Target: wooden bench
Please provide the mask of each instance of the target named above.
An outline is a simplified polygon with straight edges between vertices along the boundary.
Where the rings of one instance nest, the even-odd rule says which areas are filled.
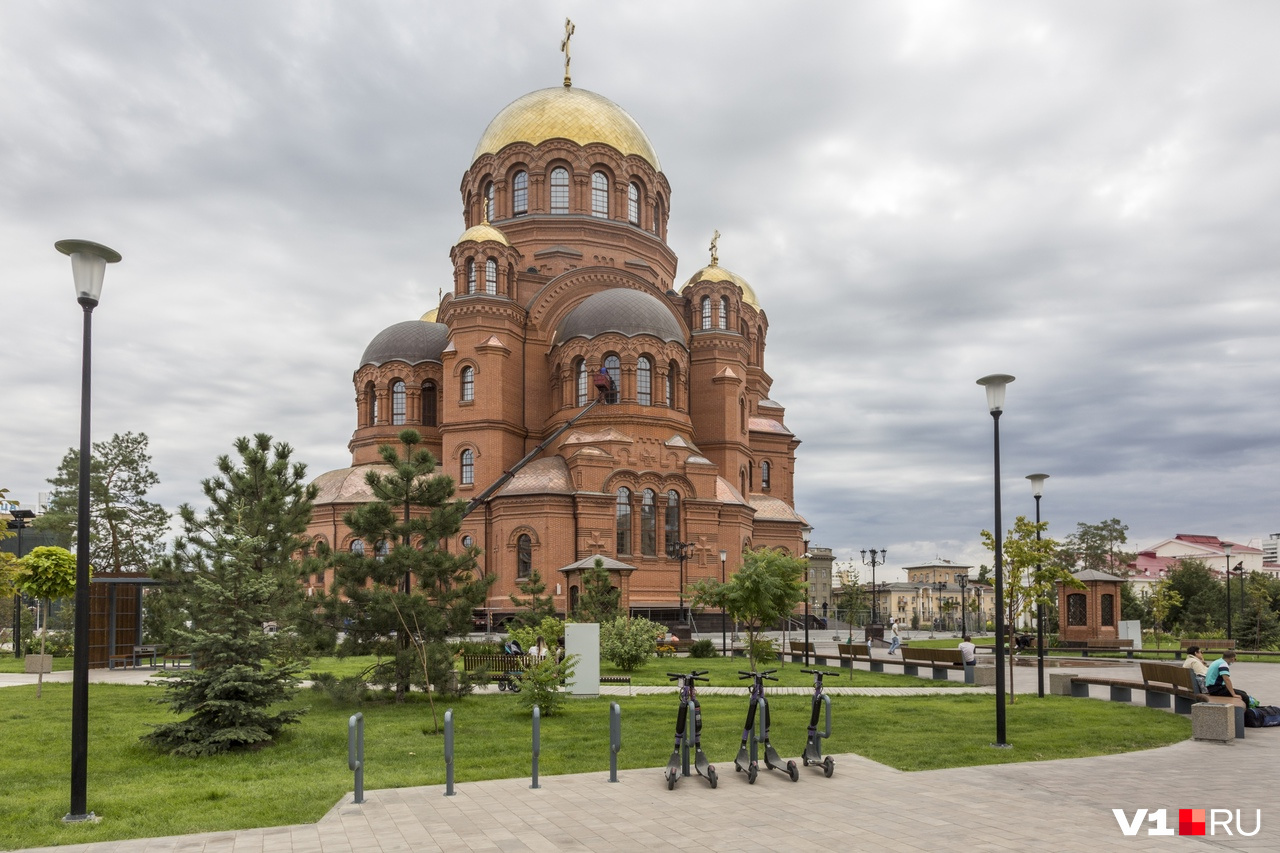
[[[1221,653],[1225,650],[1236,650],[1236,640],[1232,639],[1181,639],[1180,648],[1175,654],[1175,659],[1182,659],[1183,653],[1192,646],[1197,646],[1203,654]]]
[[[839,665],[844,666],[845,661],[849,661],[850,670],[854,661],[869,662],[871,672],[884,672],[883,663],[871,657],[868,642],[860,643],[837,643]]]
[[[500,690],[504,690],[513,684],[514,676],[524,671],[532,662],[532,656],[527,654],[516,655],[498,654],[473,654],[463,653],[463,668],[469,672],[486,674],[498,683]]]
[[[936,680],[949,680],[948,669],[964,669],[962,654],[958,648],[933,648],[904,646],[899,649],[902,655],[905,673],[909,675],[919,675],[919,666],[928,665],[931,670],[931,677]]]
[[[1083,657],[1088,657],[1090,651],[1099,652],[1114,652],[1125,651],[1128,658],[1133,658],[1133,639],[1105,638],[1091,638],[1086,640],[1086,644],[1081,653]]]
[[[184,661],[188,668],[193,667],[193,655],[189,654],[175,653],[162,655],[162,669],[168,669],[171,662],[175,669],[182,668]]]
[[[803,660],[806,653],[811,661],[817,665],[823,666],[827,665],[827,654],[819,655],[816,651],[813,642],[807,643],[800,641],[790,641],[790,653],[792,658],[792,662],[798,662],[798,659]]]
[[[133,653],[127,654],[114,654],[109,656],[108,664],[109,670],[113,670],[118,666],[125,668],[132,666],[137,669],[137,658]]]
[[[1237,698],[1213,696],[1209,694],[1197,692],[1191,670],[1175,664],[1152,661],[1140,661],[1142,681],[1084,676],[1072,676],[1071,681],[1071,696],[1086,698],[1089,696],[1089,684],[1109,687],[1109,699],[1113,701],[1132,702],[1132,689],[1144,690],[1146,706],[1152,708],[1170,708],[1171,700],[1176,713],[1190,714],[1192,705],[1198,702],[1234,705],[1243,710],[1245,704]]]

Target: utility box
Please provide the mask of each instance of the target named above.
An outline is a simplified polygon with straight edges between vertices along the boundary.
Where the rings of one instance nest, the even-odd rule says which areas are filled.
[[[1140,620],[1128,620],[1118,622],[1118,639],[1133,639],[1132,648],[1138,650],[1143,648],[1142,642],[1143,638],[1141,624]]]
[[[570,697],[597,697],[600,693],[600,643],[599,639],[600,627],[598,623],[567,623],[565,627],[565,655],[577,655],[572,674],[566,680],[566,692]]]

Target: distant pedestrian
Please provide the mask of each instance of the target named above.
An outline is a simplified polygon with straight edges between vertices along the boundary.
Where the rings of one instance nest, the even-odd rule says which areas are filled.
[[[890,624],[891,636],[890,646],[888,653],[892,655],[897,653],[901,643],[899,628],[896,619],[891,619],[891,626]]]

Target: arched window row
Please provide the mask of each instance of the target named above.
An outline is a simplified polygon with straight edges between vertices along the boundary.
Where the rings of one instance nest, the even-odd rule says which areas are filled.
[[[624,486],[617,489],[615,495],[615,552],[619,557],[637,554],[648,557],[671,556],[681,539],[681,498],[678,491],[671,489],[662,494],[653,488],[644,488],[637,494],[628,487]],[[658,524],[660,513],[662,522],[661,552],[659,550]],[[637,503],[639,519],[638,530],[634,522],[637,511]]]
[[[607,353],[600,361],[594,362],[582,356],[574,357],[570,363],[569,370],[560,377],[564,381],[563,398],[565,406],[582,407],[594,400],[597,393],[595,375],[602,366],[613,383],[608,402],[633,402],[642,406],[658,406],[676,409],[677,389],[681,376],[680,364],[673,358],[664,364],[648,353],[637,355],[634,362],[625,361],[616,353]]]
[[[503,295],[511,298],[515,290],[515,279],[514,266],[508,262],[504,271],[504,275],[500,277],[500,261],[494,257],[477,258],[469,257],[464,260],[464,278],[463,293],[468,294]]]
[[[665,230],[665,204],[661,194],[646,202],[645,183],[632,177],[623,183],[615,182],[610,172],[598,167],[591,167],[587,197],[575,200],[573,175],[570,168],[558,162],[540,174],[544,175],[545,211],[554,214],[582,213],[598,218],[621,220],[662,237]],[[527,167],[514,170],[501,193],[493,181],[485,179],[480,198],[488,201],[488,219],[492,221],[523,216],[535,211],[535,206],[531,201],[531,183],[535,183]],[[478,222],[483,215],[480,199],[468,198],[468,206]]]
[[[698,309],[695,318],[694,328],[702,330],[716,330],[727,331],[731,329],[731,301],[729,296],[721,295],[718,299],[714,299],[710,296],[702,296],[697,304]],[[740,333],[746,336],[745,329],[739,329]]]
[[[413,370],[409,369],[410,379],[399,377],[381,381],[367,380],[361,386],[357,397],[358,427],[365,428],[380,425],[437,427],[440,402],[440,385],[435,379],[412,379]]]

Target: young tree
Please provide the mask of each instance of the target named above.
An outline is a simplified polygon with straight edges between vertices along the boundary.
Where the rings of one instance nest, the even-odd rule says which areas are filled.
[[[146,433],[114,434],[110,441],[93,443],[90,465],[90,562],[100,572],[147,572],[165,552],[164,539],[168,532],[169,513],[159,504],[146,500],[147,492],[159,483],[159,478],[150,468],[151,460]],[[34,521],[34,529],[58,535],[65,546],[70,547],[76,537],[79,493],[79,450],[71,448],[64,457],[55,476],[48,481],[53,487],[48,511]]]
[[[270,435],[258,434],[252,439],[239,437],[234,444],[238,459],[223,454],[216,462],[218,474],[201,482],[209,506],[202,514],[185,504],[178,509],[184,531],[158,575],[170,581],[158,595],[180,616],[167,629],[171,646],[193,652],[195,667],[168,681],[164,700],[175,713],[192,712],[190,718],[158,727],[145,739],[178,755],[207,755],[269,742],[301,713],[296,711],[269,712],[270,707],[292,697],[301,667],[264,628],[264,622],[278,620],[285,605],[299,594],[299,568],[293,556],[301,547],[317,489],[305,483],[306,465],[292,461],[292,449],[287,443],[273,443]]]
[[[1036,611],[1038,605],[1051,603],[1056,592],[1056,582],[1060,581],[1069,586],[1083,588],[1083,584],[1075,579],[1067,570],[1050,562],[1059,544],[1049,537],[1036,537],[1049,527],[1047,522],[1034,523],[1023,516],[1018,516],[1012,529],[1007,532],[1003,545],[1004,584],[1003,589],[1007,632],[1011,633],[1022,618]],[[1008,656],[1009,673],[1008,682],[1011,702],[1015,701],[1013,693],[1013,676],[1014,654]],[[990,531],[982,530],[981,534],[985,546],[994,553],[995,541]],[[1004,642],[1006,638],[998,638],[996,642]]]
[[[363,553],[334,553],[335,580],[331,595],[318,596],[318,605],[330,620],[350,626],[340,653],[379,655],[379,661],[367,674],[369,681],[393,687],[399,703],[413,684],[444,684],[453,663],[445,640],[470,630],[473,610],[482,604],[494,577],[479,575],[476,562],[479,550],[473,547],[455,555],[439,546],[459,532],[465,501],[451,500],[455,489],[451,476],[435,474],[436,462],[430,451],[418,448],[422,437],[412,429],[398,434],[404,454],[394,445],[381,445],[380,454],[391,473],[368,472],[366,480],[376,498],[344,516],[344,522],[365,545]]]
[[[860,571],[851,565],[846,568],[840,569],[840,592],[836,600],[837,610],[844,614],[844,618],[848,626],[848,642],[853,643],[852,635],[853,627],[856,620],[860,618],[860,614],[869,607],[870,598],[860,579]]]
[[[528,593],[528,598],[523,598],[511,593],[510,598],[514,606],[521,609],[511,621],[517,627],[526,627],[538,624],[548,617],[554,617],[556,613],[553,597],[546,595],[546,584],[538,570],[534,567],[523,586],[524,592]]]
[[[1160,633],[1168,618],[1171,611],[1182,603],[1182,596],[1171,584],[1167,576],[1153,585],[1149,601],[1153,622],[1153,626],[1156,636],[1157,648],[1160,644]]]
[[[760,633],[792,612],[806,598],[807,584],[803,581],[808,562],[768,548],[761,548],[744,553],[742,567],[726,584],[711,578],[704,578],[690,588],[694,606],[724,608],[734,620],[742,623],[748,634],[748,650],[752,669],[757,669]]]
[[[37,599],[42,613],[46,613],[48,602],[73,596],[76,588],[76,558],[64,548],[49,546],[41,546],[35,548],[18,562],[16,587],[25,594]],[[41,618],[40,655],[44,655],[47,632],[47,618]],[[37,699],[42,695],[43,667],[38,667]]]
[[[576,620],[584,622],[594,622],[603,625],[617,616],[620,597],[620,590],[612,586],[610,575],[605,566],[602,558],[596,557],[592,566],[584,571],[582,578],[582,590],[574,616]]]

